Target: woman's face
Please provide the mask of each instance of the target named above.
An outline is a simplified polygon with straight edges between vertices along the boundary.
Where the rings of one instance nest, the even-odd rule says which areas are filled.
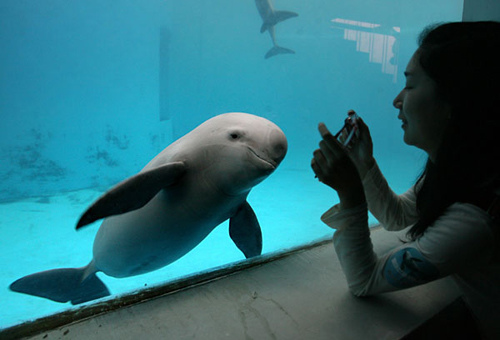
[[[425,72],[418,61],[419,51],[417,50],[409,62],[405,72],[406,80],[406,86],[397,96],[394,100],[393,104],[399,111],[398,118],[402,120],[402,127],[404,131],[404,143],[415,146],[427,152],[431,160],[434,162],[437,150],[441,142],[444,132],[450,118],[451,110],[448,104],[439,98],[437,91],[437,85]]]

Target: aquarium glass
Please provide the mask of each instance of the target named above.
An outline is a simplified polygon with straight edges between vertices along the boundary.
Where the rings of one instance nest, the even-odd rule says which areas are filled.
[[[276,171],[252,190],[248,199],[262,227],[263,255],[278,252],[331,236],[334,232],[320,221],[321,214],[339,201],[336,193],[316,180],[310,166],[312,155],[319,143],[318,123],[322,121],[333,131],[339,130],[349,109],[353,109],[369,124],[377,162],[396,193],[407,191],[422,170],[427,156],[403,143],[401,125],[391,101],[404,86],[403,72],[416,46],[416,36],[427,24],[461,20],[463,2],[458,0],[378,0],[274,0],[274,9],[298,13],[275,26],[276,45],[295,51],[264,58],[274,44],[268,31],[261,33],[262,20],[256,5],[268,5],[267,1],[239,0],[1,0],[0,5],[0,195],[0,329],[77,307],[10,291],[8,286],[20,277],[45,270],[86,266],[92,258],[92,246],[100,221],[76,231],[75,225],[83,211],[107,189],[138,172],[165,147],[211,117],[226,112],[247,112],[270,119],[283,130],[288,140],[288,154]],[[223,222],[188,254],[164,268],[139,276],[116,278],[98,273],[114,298],[189,275],[246,260],[228,235],[228,222]],[[370,217],[370,225],[378,222]]]

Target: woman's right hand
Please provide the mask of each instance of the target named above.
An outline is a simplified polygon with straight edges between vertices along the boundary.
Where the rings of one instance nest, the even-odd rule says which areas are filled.
[[[373,145],[369,129],[362,119],[363,118],[358,117],[357,122],[359,134],[355,138],[349,145],[349,150],[348,154],[355,165],[360,175],[362,180],[365,176],[365,175],[371,168],[374,165],[375,161],[373,157]]]

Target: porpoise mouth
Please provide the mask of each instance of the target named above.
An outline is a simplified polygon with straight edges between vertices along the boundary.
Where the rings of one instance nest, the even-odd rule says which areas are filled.
[[[263,155],[259,155],[255,150],[249,147],[249,151],[257,158],[268,165],[273,169],[274,169],[277,167],[277,163],[273,160],[264,158],[264,156]]]

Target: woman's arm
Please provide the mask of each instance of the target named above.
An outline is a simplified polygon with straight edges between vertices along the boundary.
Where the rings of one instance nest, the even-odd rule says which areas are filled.
[[[363,186],[369,210],[386,230],[394,231],[401,230],[417,222],[418,218],[418,214],[416,206],[416,191],[418,187],[413,186],[403,194],[398,195],[389,187],[388,183],[381,172],[375,161],[372,168],[368,171],[363,179]]]
[[[421,237],[414,241],[401,244],[380,257],[374,253],[367,224],[366,206],[361,205],[353,209],[339,211],[333,208],[326,212],[322,217],[323,222],[336,230],[334,237],[334,246],[351,291],[355,296],[365,296],[407,288],[426,283],[451,274],[464,272],[478,267],[490,261],[494,248],[494,241],[491,218],[482,210],[470,204],[456,203],[447,209],[444,213]]]
[[[344,148],[329,132],[324,124],[320,124],[319,128],[322,138],[319,149],[314,151],[314,156],[311,165],[319,180],[337,191],[341,202],[322,215],[323,222],[337,230],[334,235],[334,246],[351,290],[357,297],[406,288],[428,282],[453,273],[458,273],[488,262],[491,258],[494,247],[494,239],[491,227],[492,221],[488,214],[479,208],[470,204],[456,203],[449,207],[419,239],[397,247],[380,257],[374,253],[367,221],[367,206],[361,180],[355,166]]]
[[[349,156],[355,165],[360,175],[369,209],[386,230],[401,230],[413,224],[417,221],[418,217],[416,206],[416,196],[414,187],[410,188],[405,194],[398,195],[392,191],[380,170],[373,156],[373,144],[369,129],[362,119],[358,117],[357,122],[359,134],[354,139],[347,150]]]

